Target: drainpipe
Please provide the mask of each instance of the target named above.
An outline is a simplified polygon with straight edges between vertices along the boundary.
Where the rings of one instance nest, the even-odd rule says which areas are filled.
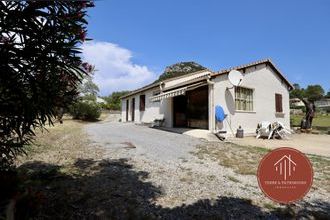
[[[211,132],[215,132],[215,128],[214,111],[214,86],[215,82],[212,82],[211,79],[210,75],[208,75],[207,79],[207,83],[210,87],[211,85],[211,94],[210,103],[211,109],[210,109],[211,125]]]
[[[160,90],[160,93],[163,93],[163,88],[165,83],[164,82],[160,82],[159,86]]]

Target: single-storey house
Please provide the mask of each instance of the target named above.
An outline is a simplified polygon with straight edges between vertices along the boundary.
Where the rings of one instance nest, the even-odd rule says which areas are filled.
[[[292,106],[297,107],[301,107],[306,105],[302,102],[304,101],[302,101],[298,98],[291,98],[289,101],[291,105]]]
[[[255,134],[258,123],[262,121],[267,121],[271,122],[278,121],[282,122],[286,126],[290,126],[289,91],[294,88],[271,60],[267,59],[244,65],[222,70],[218,72],[213,72],[208,69],[172,78],[151,84],[136,90],[122,97],[122,122],[151,123],[157,120],[163,120],[163,126],[168,127],[181,127],[207,129],[211,132],[226,131],[228,136],[233,136],[240,125],[244,130],[245,135],[249,135]],[[236,70],[241,72],[244,77],[242,83],[238,86],[233,86],[228,79],[228,75],[231,70]],[[225,120],[221,122],[217,122],[215,118],[215,107],[220,105],[227,116]]]

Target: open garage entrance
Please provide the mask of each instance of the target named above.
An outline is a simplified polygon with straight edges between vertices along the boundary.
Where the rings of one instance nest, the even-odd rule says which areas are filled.
[[[193,90],[186,91],[185,95],[181,95],[179,96],[173,97],[173,127],[186,127],[193,128],[208,129],[208,86],[203,86],[197,88]]]

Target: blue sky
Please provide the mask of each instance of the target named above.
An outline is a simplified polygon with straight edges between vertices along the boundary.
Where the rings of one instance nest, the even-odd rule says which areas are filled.
[[[107,95],[113,91],[137,88],[155,80],[165,67],[174,63],[182,61],[195,61],[214,71],[270,57],[292,83],[298,82],[303,87],[309,84],[321,84],[326,91],[330,90],[330,27],[330,0],[324,0],[229,0],[225,1],[215,0],[168,0],[164,1],[146,0],[133,1],[125,0],[98,0],[95,7],[89,11],[88,36],[94,39],[83,47],[85,59],[94,64],[99,71],[95,74],[95,81],[100,86],[102,95]]]

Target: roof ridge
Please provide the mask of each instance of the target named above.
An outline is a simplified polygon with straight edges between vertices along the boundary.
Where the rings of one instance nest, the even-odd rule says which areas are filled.
[[[164,81],[155,82],[139,88],[132,91],[128,94],[120,98],[125,98],[148,89],[151,88],[155,87],[159,85],[164,82],[167,82],[192,75],[203,72],[207,72],[207,71],[211,73],[211,77],[213,77],[227,73],[228,73],[232,70],[237,69],[242,69],[261,64],[265,63],[269,63],[281,78],[288,84],[290,90],[291,89],[295,88],[293,86],[281,72],[279,68],[275,65],[271,58],[267,58],[265,59],[261,59],[250,63],[232,67],[225,69],[220,70],[216,72],[214,72],[208,68],[206,68],[203,70],[199,70],[191,73],[185,74],[175,77],[163,80]]]
[[[250,63],[237,66],[232,67],[225,69],[219,70],[219,71],[212,74],[212,78],[213,77],[224,74],[228,73],[232,70],[237,70],[246,68],[257,65],[265,63],[269,63],[277,73],[280,77],[281,78],[289,85],[290,89],[291,89],[295,88],[293,86],[288,80],[282,73],[278,67],[277,67],[271,59],[272,58],[267,58],[265,59],[261,59]]]
[[[231,67],[224,69],[220,69],[220,70],[215,73],[218,73],[229,72],[231,70],[236,69],[240,69],[255,65],[256,65],[267,62],[271,62],[273,64],[272,60],[269,58],[265,58],[267,59],[262,59],[248,63],[247,64],[243,64],[236,66]]]
[[[208,68],[204,68],[206,69],[196,71],[194,72],[189,73],[174,77],[170,78],[160,81],[159,82],[159,83],[172,81],[173,80],[181,78],[188,76],[189,76],[199,73],[203,72],[208,71],[212,73],[214,72],[212,71]]]

